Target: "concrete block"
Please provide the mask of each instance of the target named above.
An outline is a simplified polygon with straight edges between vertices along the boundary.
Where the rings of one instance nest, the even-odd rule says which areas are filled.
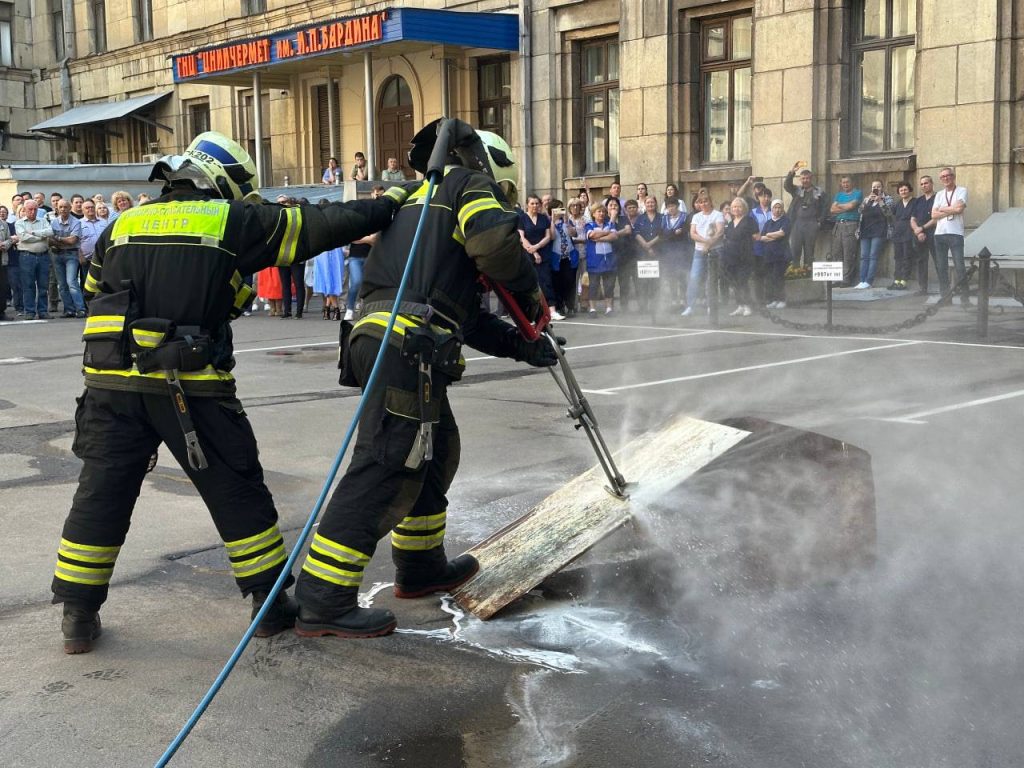
[[[997,9],[999,4],[995,2],[959,3],[951,3],[946,0],[925,0],[918,4],[918,17],[921,22],[921,34],[918,43],[921,48],[929,48],[956,45],[991,40],[999,33],[997,26]]]
[[[785,10],[785,5],[784,0],[755,0],[754,11],[755,25],[755,29],[762,19],[767,17],[781,15]]]
[[[768,72],[753,74],[752,92],[753,104],[752,119],[755,125],[762,125],[780,123],[783,119],[783,70]]]
[[[641,136],[645,132],[644,123],[644,90],[640,89],[620,90],[619,137]]]
[[[664,86],[643,88],[643,133],[649,136],[663,138],[668,131],[668,116],[666,103],[668,96],[668,89]]]
[[[751,165],[755,174],[767,177],[774,176],[784,176],[796,158],[807,158],[811,147],[812,123],[808,120],[791,123],[780,123],[768,125],[755,125],[752,130],[752,152]],[[781,186],[774,190],[780,192]]]
[[[803,11],[781,16],[771,16],[758,19],[754,26],[754,71],[782,70],[794,67],[809,66],[813,63],[814,40],[813,33],[813,11]]]
[[[972,104],[920,110],[919,114],[916,146],[920,147],[919,164],[924,167],[939,167],[954,162],[959,165],[987,164],[992,162],[992,139],[994,128],[993,110],[991,104]]]
[[[814,105],[812,95],[814,71],[811,66],[784,70],[782,96],[783,122],[792,122],[811,119]]]
[[[816,0],[785,0],[784,5],[786,14],[787,13],[806,10],[813,10],[816,4]]]
[[[953,76],[954,65],[950,63],[956,61],[957,51],[956,47],[942,47],[944,48],[925,49],[918,52],[915,65],[917,69],[915,102],[919,109],[948,106],[956,103],[957,78]]]
[[[986,41],[959,46],[957,54],[957,95],[956,100],[959,105],[977,102],[992,102],[995,97],[996,75],[996,41]]]

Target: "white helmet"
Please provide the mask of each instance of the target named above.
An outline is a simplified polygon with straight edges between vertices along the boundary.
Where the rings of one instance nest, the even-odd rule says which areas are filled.
[[[260,198],[255,164],[245,149],[236,142],[218,132],[208,131],[197,135],[182,155],[171,155],[160,158],[155,164],[149,180],[163,179],[167,181],[186,180],[191,182],[198,188],[206,189],[225,199],[256,201]]]
[[[497,182],[507,181],[515,184],[517,180],[517,166],[511,148],[501,136],[492,132],[481,130],[475,130],[485,148],[488,156],[492,175]]]

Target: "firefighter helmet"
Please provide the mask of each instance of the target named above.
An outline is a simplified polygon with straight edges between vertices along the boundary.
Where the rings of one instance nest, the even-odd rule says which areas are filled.
[[[185,180],[192,182],[196,187],[206,189],[225,199],[246,200],[254,201],[260,199],[255,164],[245,149],[236,142],[218,132],[208,131],[197,135],[183,154],[161,157],[154,166],[149,180],[162,179],[166,181]]]
[[[517,201],[517,181],[518,171],[514,156],[510,147],[500,135],[492,132],[481,130],[476,130],[488,156],[491,174],[502,189],[511,204],[515,205]]]

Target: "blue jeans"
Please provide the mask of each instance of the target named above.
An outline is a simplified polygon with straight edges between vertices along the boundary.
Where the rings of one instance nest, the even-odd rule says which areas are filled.
[[[964,258],[964,237],[956,234],[941,234],[934,237],[934,252],[935,262],[942,294],[946,293],[949,288],[948,261],[948,254],[952,253],[953,260],[958,282],[963,279],[966,274],[966,270]],[[969,289],[965,288],[961,291],[962,295],[969,295]]]
[[[704,288],[707,264],[707,252],[695,250],[693,254],[686,294],[686,302],[688,307],[693,307]]]
[[[356,257],[346,259],[345,264],[348,270],[349,282],[349,289],[346,301],[346,309],[355,310],[359,290],[361,287],[365,258]]]
[[[48,300],[47,292],[50,268],[50,257],[48,252],[40,253],[35,253],[19,250],[23,296],[23,308],[26,315],[45,317],[47,313]]]
[[[51,252],[51,260],[56,276],[59,290],[65,314],[85,311],[85,306],[80,286],[78,252]]]
[[[874,279],[877,266],[878,256],[885,242],[885,237],[878,237],[864,238],[862,237],[860,241],[860,255],[861,259],[860,272],[860,282],[871,284]]]
[[[10,265],[6,268],[13,306],[17,312],[23,311],[23,305],[24,297],[22,287],[21,272],[20,261],[18,265]]]

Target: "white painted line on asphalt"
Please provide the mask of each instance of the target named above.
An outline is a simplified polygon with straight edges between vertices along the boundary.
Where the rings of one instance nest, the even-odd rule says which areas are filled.
[[[916,424],[926,424],[925,417],[941,414],[1024,396],[1024,390],[1018,390],[1000,395],[963,402],[942,407],[918,412],[898,417],[880,418],[873,418],[873,420],[897,423]]]
[[[870,347],[779,361],[744,367],[707,372],[693,375],[594,390],[584,389],[585,394],[613,394],[618,392],[714,377],[804,363],[862,353],[901,347],[918,344],[918,341],[904,341],[897,343]]]
[[[33,362],[32,358],[20,357],[14,357],[12,358],[0,359],[0,364],[17,364],[22,363]]]
[[[629,339],[585,345],[566,345],[565,351],[572,351],[606,347],[643,342],[653,341],[702,335],[714,332],[709,330],[680,333],[649,337]],[[500,359],[494,356],[480,356],[478,357],[466,358],[466,362]]]
[[[298,348],[333,346],[338,346],[339,341],[330,341],[326,342],[308,342],[297,344],[285,345],[248,349],[235,349],[233,354],[239,354],[243,353],[271,351]]]

